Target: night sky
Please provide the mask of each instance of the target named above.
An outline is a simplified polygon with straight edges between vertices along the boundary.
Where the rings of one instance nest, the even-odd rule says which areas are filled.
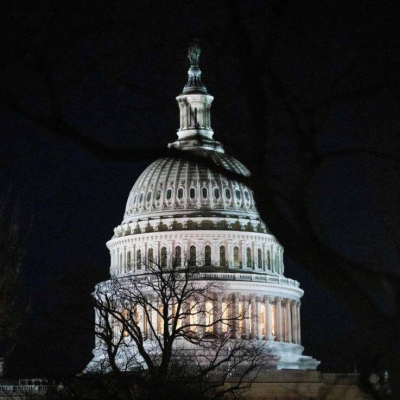
[[[179,112],[175,97],[181,93],[187,77],[186,49],[194,37],[200,40],[202,51],[200,63],[206,88],[215,98],[211,111],[215,139],[222,142],[226,152],[238,158],[253,171],[264,174],[253,189],[262,197],[273,195],[284,215],[296,224],[298,216],[290,206],[288,198],[301,200],[309,228],[322,245],[369,271],[399,275],[399,183],[398,166],[400,114],[399,100],[400,86],[398,14],[388,3],[335,1],[269,2],[161,1],[76,1],[61,2],[9,1],[1,5],[0,40],[2,51],[0,121],[0,188],[21,210],[21,226],[27,231],[23,297],[30,300],[30,310],[9,365],[10,375],[47,376],[79,373],[90,359],[94,340],[90,294],[95,283],[108,278],[109,256],[105,244],[121,221],[129,192],[139,175],[153,159],[150,149],[175,141]],[[354,315],[351,296],[347,299],[301,265],[301,256],[295,251],[285,252],[285,276],[299,280],[306,293],[302,301],[302,340],[306,353],[322,361],[322,371],[352,371],[355,364],[366,365],[376,354],[374,339],[379,331],[369,331]],[[83,145],[82,136],[114,149],[143,149],[142,157],[131,161],[106,160]],[[371,308],[371,321],[376,318],[377,309],[383,312],[394,307],[387,288],[356,275],[361,288],[369,292],[377,308]],[[286,248],[291,243],[290,237],[280,233],[279,239]]]

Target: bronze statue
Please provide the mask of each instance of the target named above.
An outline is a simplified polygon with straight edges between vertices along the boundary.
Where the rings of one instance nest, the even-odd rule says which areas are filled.
[[[190,62],[191,65],[198,65],[200,55],[201,51],[198,39],[194,39],[190,45],[188,51],[188,58]]]

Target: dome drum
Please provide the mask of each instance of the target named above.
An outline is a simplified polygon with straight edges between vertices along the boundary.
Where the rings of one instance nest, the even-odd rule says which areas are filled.
[[[228,269],[234,271],[249,271],[262,274],[274,274],[283,275],[284,270],[283,261],[283,249],[272,235],[247,232],[194,231],[178,231],[174,232],[159,232],[126,236],[110,240],[107,244],[110,251],[111,259],[110,273],[114,276],[136,273],[145,273],[146,262],[150,258],[156,262],[161,259],[163,250],[171,263],[175,258],[178,251],[182,262],[195,258],[197,265]]]

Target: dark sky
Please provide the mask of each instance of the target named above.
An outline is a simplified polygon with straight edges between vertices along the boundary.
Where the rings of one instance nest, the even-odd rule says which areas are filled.
[[[192,38],[199,38],[202,46],[201,66],[205,85],[215,98],[212,109],[212,124],[216,139],[222,141],[226,151],[245,163],[252,170],[265,171],[265,180],[259,180],[254,190],[276,197],[284,214],[296,224],[298,216],[291,207],[287,198],[300,200],[309,227],[321,244],[343,257],[372,271],[398,273],[398,199],[399,62],[397,11],[376,2],[304,1],[299,6],[288,2],[244,2],[180,1],[56,2],[12,1],[2,4],[0,41],[2,49],[0,139],[0,186],[22,209],[22,227],[28,229],[24,277],[24,296],[31,298],[31,310],[9,365],[10,372],[38,376],[80,372],[89,360],[94,341],[91,327],[93,314],[88,299],[94,284],[108,277],[109,259],[105,244],[122,218],[128,194],[139,174],[152,161],[151,146],[163,146],[175,139],[179,121],[176,100],[186,81],[186,50]],[[299,280],[306,294],[302,302],[302,334],[305,353],[322,360],[322,370],[346,371],[348,367],[368,362],[375,354],[372,332],[354,318],[351,295],[347,300],[301,266],[299,253],[292,251],[290,261],[286,254],[286,276]],[[96,152],[88,150],[76,136],[90,138],[114,149],[142,149],[148,158],[121,162],[102,160]],[[361,289],[369,292],[376,303],[371,315],[392,305],[381,287],[357,276]],[[289,235],[279,237],[285,247],[291,244]],[[88,324],[71,323],[83,317]]]

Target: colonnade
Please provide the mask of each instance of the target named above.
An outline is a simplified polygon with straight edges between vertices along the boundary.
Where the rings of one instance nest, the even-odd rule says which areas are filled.
[[[275,341],[301,344],[300,301],[281,297],[253,295],[245,295],[238,293],[234,293],[226,300],[222,298],[222,305],[228,300],[232,301],[232,307],[234,311],[230,316],[239,315],[245,316],[234,321],[234,331],[237,337],[243,335],[251,339],[270,339],[273,337]]]
[[[215,295],[213,301],[209,300],[204,304],[196,303],[198,307],[203,307],[205,312],[196,312],[187,316],[187,321],[178,321],[178,326],[182,324],[189,325],[193,324],[192,332],[202,335],[207,333],[220,335],[229,332],[230,336],[237,339],[243,338],[253,340],[270,340],[301,345],[300,302],[301,301],[277,296],[259,295],[244,295],[240,293],[232,293],[226,296],[219,294]],[[159,335],[163,335],[164,321],[156,310],[149,308],[146,314],[143,309],[137,309],[135,315],[144,338],[153,339],[153,330]],[[206,325],[203,328],[197,325]]]

